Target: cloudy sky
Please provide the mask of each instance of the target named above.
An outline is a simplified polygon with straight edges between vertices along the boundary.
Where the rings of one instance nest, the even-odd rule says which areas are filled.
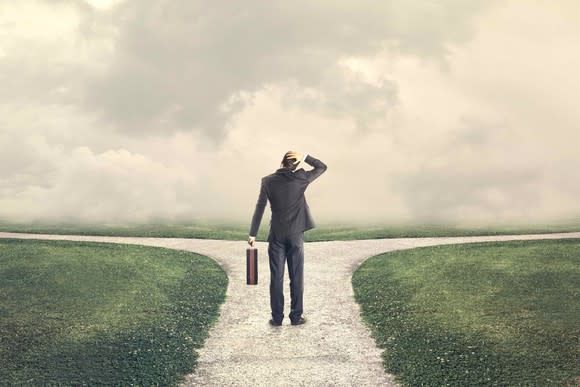
[[[249,222],[258,195],[260,178],[276,170],[286,150],[306,151],[329,165],[328,172],[307,189],[307,199],[318,222],[334,220],[358,222],[370,221],[535,222],[580,216],[580,108],[580,3],[575,0],[396,0],[384,1],[298,0],[294,1],[136,0],[0,0],[0,220],[21,222],[64,219],[97,222],[147,221],[158,217],[176,221],[214,216]]]

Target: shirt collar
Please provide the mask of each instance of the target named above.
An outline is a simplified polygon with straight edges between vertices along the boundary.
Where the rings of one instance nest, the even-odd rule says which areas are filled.
[[[294,171],[289,170],[291,169],[285,168],[280,168],[275,172],[278,174],[293,173]]]

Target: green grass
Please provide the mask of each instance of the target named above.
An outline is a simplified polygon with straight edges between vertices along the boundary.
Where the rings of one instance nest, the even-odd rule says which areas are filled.
[[[383,356],[385,368],[406,385],[500,386],[538,386],[577,385],[580,375],[580,239],[567,240],[464,244],[413,249],[379,255],[364,262],[354,274],[352,280],[356,301],[361,304],[363,320],[368,324],[379,347],[385,349]]]
[[[233,240],[246,240],[248,235],[249,224],[208,221],[196,221],[189,223],[107,224],[53,223],[0,223],[0,231],[7,231],[37,233],[116,236],[170,237]],[[404,225],[373,225],[361,226],[345,224],[319,224],[316,228],[305,233],[305,241],[352,240],[386,238],[454,236],[522,234],[580,231],[580,221],[569,221],[553,224],[521,225],[458,226],[441,224],[425,225],[412,224]],[[264,220],[258,235],[258,240],[266,241],[268,229],[267,220]]]
[[[192,253],[149,247],[98,243],[16,240],[0,240],[0,385],[131,385],[173,385],[195,368],[197,353],[193,349],[201,347],[213,322],[217,320],[219,305],[224,301],[228,278],[219,265],[209,258]]]

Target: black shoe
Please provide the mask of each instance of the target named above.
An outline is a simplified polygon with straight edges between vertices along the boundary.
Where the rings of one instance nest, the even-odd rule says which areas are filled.
[[[272,319],[270,319],[269,322],[270,325],[275,326],[281,326],[282,324],[282,322],[277,322]]]
[[[304,317],[300,317],[298,320],[292,321],[291,320],[291,325],[301,325],[306,323],[306,319]]]

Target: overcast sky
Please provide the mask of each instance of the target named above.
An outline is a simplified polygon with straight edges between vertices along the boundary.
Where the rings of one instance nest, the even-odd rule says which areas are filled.
[[[580,108],[580,3],[576,0],[390,0],[205,1],[181,0],[0,0],[0,220],[21,222],[64,219],[97,222],[147,221],[156,218],[176,220],[217,217],[250,222],[262,176],[274,172],[287,149],[307,152],[327,163],[329,171],[307,189],[307,198],[316,221],[509,222],[535,222],[580,216]]]

